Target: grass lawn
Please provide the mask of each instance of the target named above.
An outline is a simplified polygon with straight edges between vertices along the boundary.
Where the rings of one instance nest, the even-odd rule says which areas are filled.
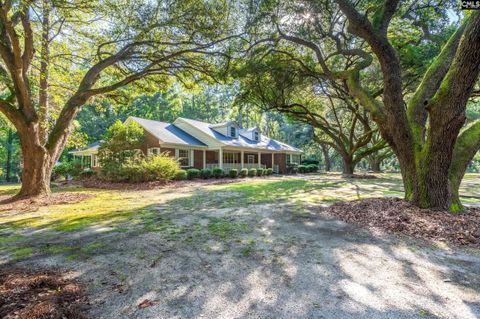
[[[235,183],[216,185],[198,185],[177,188],[169,187],[150,190],[121,191],[87,189],[75,187],[53,190],[93,194],[91,198],[78,203],[49,206],[26,212],[0,211],[0,264],[12,263],[28,267],[55,266],[75,270],[79,278],[87,284],[93,302],[89,313],[92,317],[123,318],[196,317],[199,313],[209,317],[265,316],[282,317],[344,316],[359,313],[396,318],[401,315],[416,317],[423,313],[449,317],[456,311],[463,318],[473,318],[480,313],[480,303],[469,307],[480,296],[474,286],[480,282],[479,252],[445,252],[445,248],[417,246],[406,239],[377,236],[321,215],[322,209],[336,201],[385,196],[402,197],[402,186],[399,174],[380,174],[378,179],[342,179],[339,174],[313,174],[302,176],[246,179]],[[480,204],[480,174],[467,174],[462,189],[463,203]],[[146,299],[163,301],[147,309],[138,310],[137,304]],[[0,196],[15,193],[19,185],[2,185],[0,189]],[[409,286],[420,280],[437,282],[431,286],[414,288]],[[399,296],[381,295],[400,284]],[[271,310],[274,305],[284,305],[282,309]],[[358,271],[372,277],[358,277]]]

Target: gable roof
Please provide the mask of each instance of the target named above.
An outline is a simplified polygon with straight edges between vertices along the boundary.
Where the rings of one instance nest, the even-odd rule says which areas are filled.
[[[286,151],[299,153],[303,152],[300,149],[270,138],[262,134],[260,140],[256,141],[248,138],[243,135],[247,132],[252,132],[250,131],[256,128],[246,129],[239,129],[239,134],[237,138],[230,137],[222,134],[212,128],[218,127],[209,123],[185,118],[178,118],[174,123],[179,120],[183,121],[185,123],[215,139],[225,145],[235,147],[275,151]]]
[[[179,128],[173,124],[158,121],[150,120],[134,117],[130,117],[126,120],[133,120],[139,124],[148,132],[164,143],[195,146],[208,146],[199,140]]]

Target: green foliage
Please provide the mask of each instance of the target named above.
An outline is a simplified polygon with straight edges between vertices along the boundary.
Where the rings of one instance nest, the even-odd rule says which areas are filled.
[[[298,165],[297,169],[299,173],[306,173],[307,171],[307,166],[305,165]]]
[[[177,177],[177,173],[179,169],[178,161],[169,156],[159,155],[145,158],[137,158],[128,160],[121,165],[117,175],[112,176],[111,180],[116,181],[123,181],[136,183],[137,182],[157,181],[166,180],[171,180]]]
[[[302,161],[301,164],[304,165],[314,164],[318,166],[319,165],[319,161],[315,159],[306,159]]]
[[[109,180],[116,181],[128,180],[125,169],[128,167],[128,169],[135,170],[143,159],[144,155],[136,150],[141,146],[144,139],[144,129],[137,123],[132,121],[132,122],[125,124],[118,120],[108,129],[104,137],[104,141],[100,146],[98,155],[101,166],[101,175]]]
[[[306,171],[309,172],[317,172],[318,170],[318,165],[314,164],[310,164],[306,165]]]
[[[200,169],[200,174],[201,178],[206,179],[210,178],[212,175],[212,171],[209,169],[202,169],[201,171]]]
[[[257,168],[257,176],[263,176],[264,175],[264,171],[266,171],[262,168]]]
[[[95,171],[91,169],[86,169],[88,170],[83,170],[79,175],[80,178],[83,179],[88,179],[93,177],[96,176],[96,171]]]
[[[242,168],[244,169],[241,169],[240,174],[239,172],[240,177],[247,177],[249,172],[250,171],[246,168]]]
[[[187,179],[191,180],[194,179],[199,178],[200,176],[200,170],[193,168],[187,170]]]
[[[265,171],[265,175],[272,175],[273,173],[273,169],[271,168],[267,168]]]
[[[252,168],[248,170],[248,175],[249,177],[253,177],[257,176],[257,169],[253,168]]]
[[[83,171],[83,168],[81,162],[82,161],[76,160],[72,161],[65,161],[55,166],[53,170],[53,174],[52,175],[56,177],[59,176],[63,176],[66,180],[70,176],[74,177],[75,178],[80,176]]]
[[[238,170],[236,169],[231,169],[229,172],[229,177],[234,178],[236,178],[238,175]]]
[[[220,168],[214,168],[212,172],[213,177],[216,178],[220,178],[224,176],[224,170]]]
[[[187,178],[187,171],[181,169],[179,170],[178,170],[175,176],[175,179],[178,180],[186,180]]]

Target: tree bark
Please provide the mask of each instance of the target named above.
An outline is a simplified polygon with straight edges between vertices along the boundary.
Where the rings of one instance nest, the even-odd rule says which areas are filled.
[[[331,171],[331,161],[330,156],[328,150],[328,146],[323,144],[321,144],[322,153],[324,158],[325,164],[325,171],[327,171],[327,172]]]
[[[381,163],[382,161],[375,158],[369,161],[370,167],[370,169],[374,172],[381,172]]]
[[[29,126],[26,131],[19,131],[20,142],[23,156],[22,183],[20,191],[15,197],[19,198],[42,197],[50,195],[50,181],[53,168],[56,159],[52,158],[46,148],[39,143],[39,128],[37,123]],[[32,136],[37,136],[33,140]]]
[[[7,182],[11,182],[12,167],[13,147],[14,131],[10,128],[8,129],[7,138],[7,152],[6,171],[6,180]]]
[[[343,165],[343,169],[342,174],[347,175],[353,175],[354,173],[355,164],[354,163],[352,158],[347,156],[344,156],[340,154],[342,157]]]

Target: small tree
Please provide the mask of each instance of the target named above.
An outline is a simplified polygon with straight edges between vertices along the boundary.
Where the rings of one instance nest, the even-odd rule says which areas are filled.
[[[108,129],[100,146],[98,155],[101,166],[101,174],[109,179],[115,180],[119,180],[122,171],[122,167],[127,161],[143,156],[137,151],[144,139],[144,130],[139,124],[133,121],[125,124],[118,120]]]

